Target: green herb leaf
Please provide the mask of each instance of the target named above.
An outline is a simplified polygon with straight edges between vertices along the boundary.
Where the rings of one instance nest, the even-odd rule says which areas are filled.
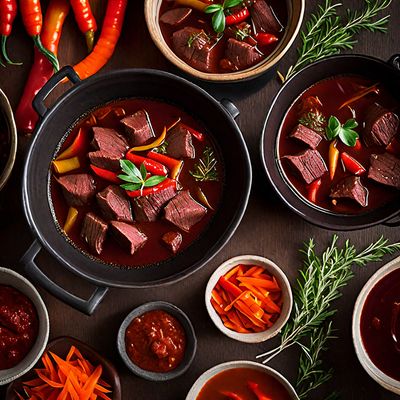
[[[142,185],[140,184],[136,184],[129,183],[125,184],[122,184],[120,185],[121,187],[122,188],[129,191],[133,191],[138,190],[140,189]]]
[[[207,6],[204,10],[205,13],[209,14],[214,13],[218,11],[223,10],[223,6],[220,4],[214,4]]]
[[[354,119],[351,119],[347,120],[343,126],[344,129],[353,129],[359,126],[358,125],[358,124],[356,120]]]
[[[340,130],[341,128],[341,124],[339,120],[334,116],[331,116],[328,121],[328,124],[326,129],[326,133],[328,140],[332,140],[339,135]]]
[[[215,32],[220,33],[224,31],[225,27],[225,15],[223,10],[221,9],[215,13],[214,14],[212,18],[212,22],[213,28]]]
[[[164,181],[166,178],[166,176],[151,176],[145,181],[144,186],[146,187],[150,187],[155,186],[160,183]]]
[[[196,181],[218,181],[218,174],[216,166],[217,165],[217,161],[214,155],[213,151],[210,147],[206,147],[203,153],[203,157],[199,161],[199,162],[195,164],[193,171],[189,171],[190,175],[194,177]]]
[[[140,179],[141,179],[141,175],[139,170],[130,160],[122,159],[124,160],[120,160],[120,165],[122,170],[129,176],[135,176]]]
[[[317,111],[311,111],[302,116],[299,120],[299,123],[312,129],[317,132],[324,132],[325,130],[326,124],[326,120],[324,116],[320,111],[316,110]]]
[[[339,137],[342,142],[346,145],[350,147],[354,147],[358,138],[359,137],[357,132],[353,130],[349,129],[344,129],[344,127],[340,130],[339,135]]]
[[[223,8],[226,9],[235,7],[239,5],[243,4],[243,0],[225,0],[223,4]]]
[[[326,135],[328,140],[332,140],[337,137],[346,145],[350,147],[354,147],[359,136],[357,132],[352,129],[355,128],[359,125],[354,119],[349,119],[345,124],[341,124],[337,117],[331,116],[328,121],[328,124],[326,128]]]
[[[140,172],[142,180],[145,180],[147,176],[147,171],[145,166],[143,162],[140,167]]]
[[[121,174],[117,177],[124,181],[132,183],[141,183],[141,180],[135,176],[129,175],[123,175]]]

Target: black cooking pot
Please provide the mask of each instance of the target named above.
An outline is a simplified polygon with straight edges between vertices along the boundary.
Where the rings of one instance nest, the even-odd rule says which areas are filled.
[[[372,80],[381,82],[390,90],[392,95],[400,101],[400,55],[393,56],[387,63],[378,59],[361,55],[343,55],[328,58],[310,65],[298,73],[286,82],[274,99],[264,125],[261,141],[261,157],[267,175],[273,187],[288,207],[308,221],[316,225],[333,230],[354,230],[369,227],[381,223],[390,226],[400,226],[400,199],[382,207],[369,212],[356,215],[349,215],[331,212],[305,201],[303,197],[296,191],[286,177],[278,161],[278,134],[285,115],[292,104],[305,90],[319,81],[336,75],[353,74],[364,76]]]
[[[252,176],[248,151],[241,133],[233,118],[237,116],[239,112],[233,104],[225,100],[220,103],[200,88],[186,80],[162,71],[136,69],[116,71],[104,75],[93,77],[81,82],[72,68],[66,67],[51,78],[34,100],[34,107],[42,118],[36,129],[26,160],[23,179],[23,201],[26,218],[37,239],[21,260],[29,275],[53,294],[74,307],[90,315],[104,296],[109,286],[125,288],[133,288],[153,286],[174,282],[196,271],[208,262],[227,243],[239,224],[247,206]],[[220,150],[224,162],[225,178],[221,204],[205,233],[183,252],[164,262],[134,269],[123,269],[105,264],[90,258],[69,243],[57,228],[52,215],[49,199],[49,189],[50,167],[55,152],[61,140],[74,122],[84,114],[103,104],[114,100],[133,97],[152,98],[175,104],[204,123]],[[98,287],[89,300],[80,299],[54,283],[36,265],[35,258],[40,250],[42,246],[63,265],[74,273],[86,279]],[[44,104],[44,100],[57,84],[67,76],[75,85],[69,90],[48,110]]]

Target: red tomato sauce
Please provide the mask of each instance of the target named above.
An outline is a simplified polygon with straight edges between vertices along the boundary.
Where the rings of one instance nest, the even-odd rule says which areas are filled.
[[[125,336],[126,349],[129,357],[136,365],[145,370],[155,372],[167,372],[173,370],[179,366],[184,356],[186,345],[186,334],[180,322],[173,316],[161,310],[154,310],[133,319],[126,331]]]
[[[20,362],[28,353],[34,344],[38,334],[38,318],[36,310],[31,300],[16,289],[12,287],[4,285],[0,285],[0,370],[12,368]]]

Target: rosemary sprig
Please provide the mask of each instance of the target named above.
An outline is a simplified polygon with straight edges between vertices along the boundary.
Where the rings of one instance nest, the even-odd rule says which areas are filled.
[[[215,158],[213,150],[207,146],[203,152],[203,156],[195,166],[193,171],[189,171],[190,175],[194,177],[196,181],[218,181],[218,174],[216,166],[217,164],[217,159]]]
[[[285,76],[279,73],[280,78],[283,82],[293,75],[308,64],[329,56],[337,54],[344,50],[351,50],[358,41],[353,37],[362,30],[386,33],[390,14],[378,19],[374,19],[379,13],[390,5],[391,0],[364,0],[364,9],[353,11],[347,9],[346,18],[341,18],[337,12],[343,3],[336,3],[332,4],[332,0],[325,0],[325,5],[319,5],[317,11],[311,15],[310,19],[306,24],[305,31],[301,32],[301,39],[302,43],[298,50],[298,59],[295,64],[290,67]]]

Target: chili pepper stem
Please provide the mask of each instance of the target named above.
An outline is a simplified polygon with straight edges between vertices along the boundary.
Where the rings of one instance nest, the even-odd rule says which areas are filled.
[[[88,53],[91,53],[93,49],[94,45],[94,38],[95,32],[92,30],[90,30],[85,33],[86,42],[88,51]]]
[[[35,35],[37,36],[33,36],[33,39],[35,44],[38,49],[49,61],[52,65],[56,73],[59,69],[59,63],[57,58],[54,53],[46,49],[41,42],[40,35]]]
[[[18,62],[12,62],[8,56],[6,47],[7,37],[6,35],[1,35],[1,53],[4,59],[7,63],[7,64],[14,65],[22,65],[22,63]],[[4,66],[3,63],[2,65]]]

